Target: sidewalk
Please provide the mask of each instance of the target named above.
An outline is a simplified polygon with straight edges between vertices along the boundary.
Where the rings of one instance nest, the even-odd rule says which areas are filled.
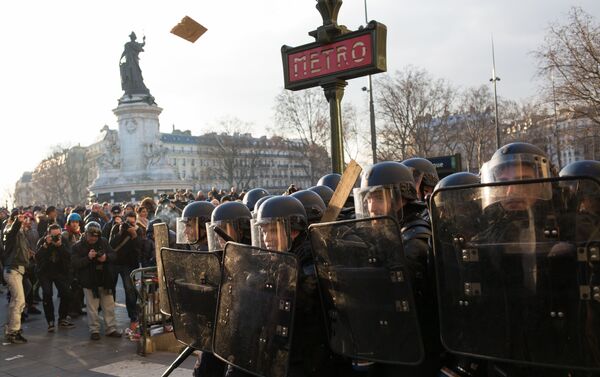
[[[54,333],[48,333],[44,314],[30,315],[28,320],[23,324],[23,333],[27,340],[28,344],[7,344],[2,336],[0,350],[0,377],[9,377],[26,376],[30,377],[43,376],[55,377],[72,376],[114,376],[141,377],[160,376],[177,355],[173,353],[156,352],[143,357],[136,354],[136,344],[125,337],[118,339],[102,337],[99,341],[90,341],[86,315],[72,320],[77,326],[73,329],[62,329],[57,326]],[[117,302],[116,315],[119,328],[123,330],[128,327],[129,321],[124,304],[124,294],[120,280],[117,289]],[[171,376],[176,377],[190,377],[196,357],[191,355]],[[7,288],[3,287],[0,296],[0,323],[6,323],[7,302],[6,297]],[[55,309],[59,308],[55,291]],[[43,312],[41,303],[36,306]]]

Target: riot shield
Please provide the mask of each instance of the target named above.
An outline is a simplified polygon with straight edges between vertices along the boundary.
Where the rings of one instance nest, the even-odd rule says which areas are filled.
[[[593,370],[600,369],[600,184],[591,178],[553,178],[546,179],[483,184],[446,188],[436,191],[431,198],[431,213],[433,230],[442,344],[450,351],[460,354],[531,365]]]
[[[166,289],[163,269],[163,265],[161,261],[161,248],[169,248],[169,234],[167,225],[163,223],[153,224],[154,229],[155,249],[155,256],[159,287],[159,303],[161,312],[166,315],[170,315],[169,304]]]
[[[219,284],[221,280],[221,271],[219,258],[215,253],[191,251],[163,248],[161,252],[163,268],[175,335],[179,341],[191,347],[204,351],[212,351],[212,335],[214,326]]]
[[[269,377],[283,377],[287,375],[295,303],[298,268],[296,257],[290,253],[273,252],[241,244],[228,242],[225,247],[223,258],[223,274],[218,304],[217,319],[213,341],[213,351],[215,355],[238,368],[255,375]]]
[[[331,349],[337,353],[350,358],[390,363],[418,365],[424,358],[423,346],[411,283],[411,273],[404,256],[400,232],[396,221],[388,217],[380,217],[310,225],[309,230],[328,329],[328,336]]]

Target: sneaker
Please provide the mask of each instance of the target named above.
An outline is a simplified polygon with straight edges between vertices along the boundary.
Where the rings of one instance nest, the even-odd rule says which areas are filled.
[[[65,328],[70,329],[75,327],[75,324],[71,322],[67,319],[63,319],[59,321],[59,327],[61,328]]]
[[[131,321],[130,324],[129,329],[133,332],[135,332],[139,326],[139,322],[137,321]]]
[[[55,324],[52,320],[51,322],[48,322],[48,327],[47,331],[50,333],[55,331]]]
[[[27,341],[22,335],[22,333],[23,332],[19,331],[15,333],[9,333],[5,335],[5,339],[10,343],[15,344],[22,344],[27,343]]]
[[[105,337],[120,338],[122,337],[122,333],[116,330],[111,332],[105,335],[107,336]]]
[[[100,340],[100,334],[98,332],[94,332],[92,333],[91,334],[90,339],[95,341]]]

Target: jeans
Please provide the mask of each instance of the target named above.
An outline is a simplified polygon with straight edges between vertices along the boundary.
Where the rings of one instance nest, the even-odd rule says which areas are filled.
[[[54,322],[55,318],[54,314],[53,295],[53,283],[56,287],[60,298],[59,309],[59,320],[66,319],[70,303],[71,293],[69,287],[68,281],[66,278],[59,276],[53,276],[39,275],[39,281],[42,288],[44,314],[48,322]]]
[[[20,272],[16,270],[5,268],[3,276],[8,285],[11,296],[11,298],[7,313],[8,317],[7,322],[7,333],[15,333],[21,329],[21,315],[25,306],[25,295],[23,287],[23,279],[24,269]]]
[[[130,276],[130,274],[134,269],[124,265],[114,265],[115,276],[114,287],[117,283],[119,275],[123,283],[125,294],[125,299],[126,307],[130,321],[138,321],[137,304],[137,293],[135,289],[134,284]]]
[[[109,334],[117,329],[117,324],[115,316],[115,303],[111,292],[102,288],[98,288],[99,293],[99,297],[94,297],[93,290],[84,287],[85,300],[87,305],[86,307],[88,322],[90,333],[99,333],[100,329],[100,320],[98,312],[98,307],[102,307],[102,314],[104,318],[105,326],[105,334]]]

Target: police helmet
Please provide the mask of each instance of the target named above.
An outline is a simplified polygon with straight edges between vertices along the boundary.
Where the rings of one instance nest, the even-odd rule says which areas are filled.
[[[270,194],[267,190],[260,188],[256,188],[249,191],[244,195],[243,202],[248,208],[250,211],[254,211],[256,202],[261,198]]]
[[[428,160],[424,158],[417,157],[403,160],[402,164],[408,167],[413,171],[413,175],[415,182],[419,182],[423,185],[435,187],[439,181],[439,178],[435,166]]]
[[[303,190],[293,193],[291,196],[296,198],[302,203],[305,209],[308,218],[308,222],[311,223],[319,221],[325,212],[326,206],[323,200],[316,192],[309,190]]]
[[[328,187],[334,191],[336,190],[337,186],[341,180],[341,175],[337,173],[333,173],[322,176],[317,183],[317,186],[323,185]]]
[[[254,211],[254,217],[256,217],[256,214],[262,203],[268,199],[275,196],[276,195],[266,195],[268,196],[263,196],[263,197],[257,200],[254,206],[255,210]]]
[[[307,228],[307,218],[306,211],[302,203],[294,197],[290,196],[275,196],[265,201],[258,209],[256,219],[252,221],[252,237],[253,245],[276,251],[287,251],[291,248],[292,242],[292,230],[303,231]]]
[[[177,243],[182,244],[194,244],[202,241],[206,238],[205,229],[205,223],[210,222],[212,213],[215,207],[212,203],[204,201],[194,201],[185,206],[182,212],[181,218],[178,219],[177,224]]]
[[[589,196],[600,197],[600,191],[599,187],[600,177],[600,161],[590,160],[581,160],[569,164],[562,169],[559,173],[559,177],[589,177],[594,178],[597,182],[590,180],[581,180],[565,182],[564,185],[570,187],[573,192],[578,192],[585,196]]]
[[[330,187],[323,185],[319,185],[311,187],[308,190],[312,191],[318,194],[321,198],[325,204],[327,206],[328,206],[330,201],[333,196],[334,192]]]
[[[241,243],[250,243],[250,222],[252,215],[247,206],[239,202],[230,201],[217,206],[212,213],[211,222],[206,224],[208,235],[208,241],[209,251],[222,250],[226,242],[230,240]]]
[[[514,142],[506,145],[497,150],[489,161],[484,164],[481,169],[481,182],[486,183],[497,182],[509,180],[518,180],[542,178],[548,178],[552,176],[550,162],[546,154],[538,147],[528,143],[520,142]]]
[[[480,179],[478,175],[468,172],[458,172],[447,176],[439,181],[435,187],[433,196],[435,203],[435,205],[439,207],[447,204],[455,199],[457,203],[464,203],[464,199],[468,199],[474,199],[476,195],[472,195],[476,192],[480,192],[477,190],[473,191],[469,190],[465,192],[457,191],[450,193],[441,192],[437,194],[435,194],[437,190],[444,188],[476,184],[480,183]],[[465,198],[462,194],[469,195]],[[459,198],[456,198],[458,194]]]

